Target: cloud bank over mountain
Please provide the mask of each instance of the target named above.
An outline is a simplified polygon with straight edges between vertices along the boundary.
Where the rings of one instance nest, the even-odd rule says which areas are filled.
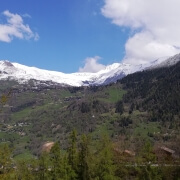
[[[79,72],[90,72],[95,73],[105,68],[106,66],[102,64],[98,63],[98,60],[102,59],[98,56],[94,56],[96,57],[89,57],[85,59],[85,63],[84,67],[80,67],[79,70]]]
[[[125,27],[130,29],[132,33],[126,43],[125,48],[126,54],[123,61],[127,63],[137,64],[142,63],[161,57],[167,56],[171,56],[180,52],[180,26],[179,19],[180,13],[179,9],[180,5],[180,0],[149,0],[105,0],[105,3],[101,10],[102,14],[107,18],[111,19],[112,23],[116,25],[121,27]]]

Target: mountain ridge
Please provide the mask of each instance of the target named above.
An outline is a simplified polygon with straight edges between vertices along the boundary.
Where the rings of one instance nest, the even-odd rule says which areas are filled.
[[[129,74],[140,71],[167,66],[170,66],[176,63],[180,60],[180,54],[175,55],[169,58],[168,57],[162,58],[152,61],[146,64],[134,65],[123,63],[116,63],[106,66],[106,68],[96,73],[84,72],[79,72],[67,74],[60,72],[41,69],[34,67],[30,67],[17,63],[13,63],[7,60],[1,60],[0,63],[0,80],[5,80],[9,79],[14,80],[19,82],[17,83],[23,84],[28,83],[29,80],[35,80],[40,82],[38,83],[45,82],[51,82],[57,84],[57,83],[63,86],[67,85],[70,86],[80,86],[99,85],[103,85],[115,82]]]

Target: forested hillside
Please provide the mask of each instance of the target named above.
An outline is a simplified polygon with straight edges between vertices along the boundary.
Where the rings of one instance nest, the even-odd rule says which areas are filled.
[[[141,109],[146,110],[150,113],[150,121],[155,121],[170,122],[172,127],[176,121],[176,120],[180,119],[180,62],[173,66],[168,68],[166,67],[164,68],[151,70],[143,72],[139,72],[132,75],[126,77],[120,81],[125,87],[125,89],[128,89],[128,93],[124,97],[124,102],[132,102],[133,100],[132,106],[136,106],[137,109]]]
[[[22,171],[26,171],[28,175],[35,171],[36,172],[32,178],[38,179],[58,178],[65,179],[134,179],[142,176],[146,179],[155,179],[178,179],[180,147],[179,144],[180,138],[180,62],[173,66],[159,69],[148,70],[129,75],[116,83],[105,86],[81,87],[62,87],[57,85],[51,86],[42,85],[38,86],[34,86],[31,82],[25,85],[20,85],[14,81],[1,81],[0,92],[1,100],[0,125],[1,129],[0,134],[0,143],[2,146],[0,153],[4,153],[4,149],[9,148],[3,144],[6,144],[13,150],[6,155],[13,158],[12,164],[19,167],[16,173],[11,167],[10,175],[16,176],[20,179],[26,179],[20,175]],[[50,154],[42,155],[42,147],[47,142],[57,142]],[[77,152],[76,157],[77,159],[73,161],[70,157],[72,155],[69,150],[70,147],[76,148],[72,152]],[[168,177],[166,173],[167,167],[161,167],[164,163],[168,163],[171,168]],[[77,132],[75,141],[72,140],[71,132],[75,129]],[[55,155],[64,165],[62,168],[54,159]],[[2,177],[5,177],[6,171],[1,168]],[[38,159],[34,164],[29,163],[35,158]],[[140,163],[138,167],[134,167],[136,163]],[[105,142],[103,137],[108,137]],[[73,141],[77,144],[72,145]],[[73,166],[76,161],[76,167]],[[70,173],[71,177],[66,175]],[[0,164],[4,163],[3,159]]]

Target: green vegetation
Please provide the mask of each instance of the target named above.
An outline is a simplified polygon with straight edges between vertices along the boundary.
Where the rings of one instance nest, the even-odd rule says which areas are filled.
[[[167,147],[176,152],[176,157],[180,156],[180,148],[178,143],[180,140],[180,98],[179,94],[180,84],[180,62],[176,65],[168,68],[156,69],[152,71],[139,72],[126,77],[114,84],[96,87],[76,87],[44,86],[40,85],[35,87],[33,83],[22,85],[9,81],[5,82],[1,80],[0,93],[0,131],[0,145],[8,144],[11,148],[12,163],[19,167],[18,172],[14,170],[10,171],[10,175],[15,179],[15,175],[20,179],[32,178],[46,179],[54,176],[54,179],[133,179],[143,176],[146,179],[165,179],[166,176],[172,179],[177,176],[177,172],[173,167],[168,169],[172,177],[167,175],[167,167],[140,166],[136,167],[132,164],[137,163],[144,164],[147,160],[145,151],[154,157],[158,158],[154,152],[160,147]],[[52,153],[41,155],[41,146],[47,141],[60,142],[61,147],[57,143]],[[123,155],[123,151],[128,149],[137,155],[130,158]],[[149,141],[153,149],[147,147],[142,152],[142,147]],[[101,134],[107,134],[112,140],[103,139]],[[53,164],[57,164],[57,169],[47,170],[53,168]],[[24,159],[26,162],[15,163]],[[179,162],[178,158],[172,162]],[[104,157],[108,156],[107,162]],[[127,162],[132,165],[127,166]],[[58,164],[57,159],[62,165]],[[21,176],[22,172],[26,173]],[[50,163],[50,167],[46,165]],[[38,167],[42,167],[41,171]],[[73,129],[77,130],[75,133]]]
[[[105,97],[103,98],[99,98],[100,100],[111,103],[115,103],[120,100],[122,100],[123,96],[126,92],[126,91],[121,88],[117,86],[118,87],[114,86],[116,87],[113,86],[109,86],[111,87],[107,87],[104,91]]]
[[[161,130],[157,127],[160,125],[156,122],[150,122],[148,123],[139,123],[139,124],[134,130],[134,134],[135,136],[138,135],[144,138],[147,138],[148,136],[152,136],[156,134],[160,133]]]
[[[19,161],[26,160],[24,161],[29,160],[30,160],[34,158],[34,156],[28,151],[24,152],[23,153],[16,156],[14,158],[15,161]]]
[[[11,157],[12,150],[5,144],[0,147],[0,179],[5,180],[30,180],[28,179],[37,180],[56,180],[60,179],[67,180],[94,180],[98,179],[102,180],[135,179],[143,179],[147,180],[154,179],[162,180],[178,179],[180,176],[180,169],[178,164],[172,164],[171,160],[164,162],[158,162],[158,156],[153,152],[153,148],[150,142],[146,141],[140,153],[136,156],[128,154],[116,147],[116,144],[113,144],[111,140],[105,134],[94,143],[89,136],[83,134],[78,141],[76,132],[75,130],[70,133],[68,148],[62,151],[58,142],[57,142],[51,147],[50,151],[42,151],[38,158],[13,160]]]

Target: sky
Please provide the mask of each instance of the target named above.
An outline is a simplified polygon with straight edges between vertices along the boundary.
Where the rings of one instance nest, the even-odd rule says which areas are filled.
[[[20,0],[16,1],[10,0],[0,0],[0,60],[7,60],[29,66],[33,66],[44,69],[65,72],[63,73],[84,72],[96,72],[113,63],[119,62],[135,64],[146,63],[161,57],[171,56],[180,52],[180,13],[179,9],[180,5],[180,0],[88,0],[40,0],[36,1],[28,0]]]

